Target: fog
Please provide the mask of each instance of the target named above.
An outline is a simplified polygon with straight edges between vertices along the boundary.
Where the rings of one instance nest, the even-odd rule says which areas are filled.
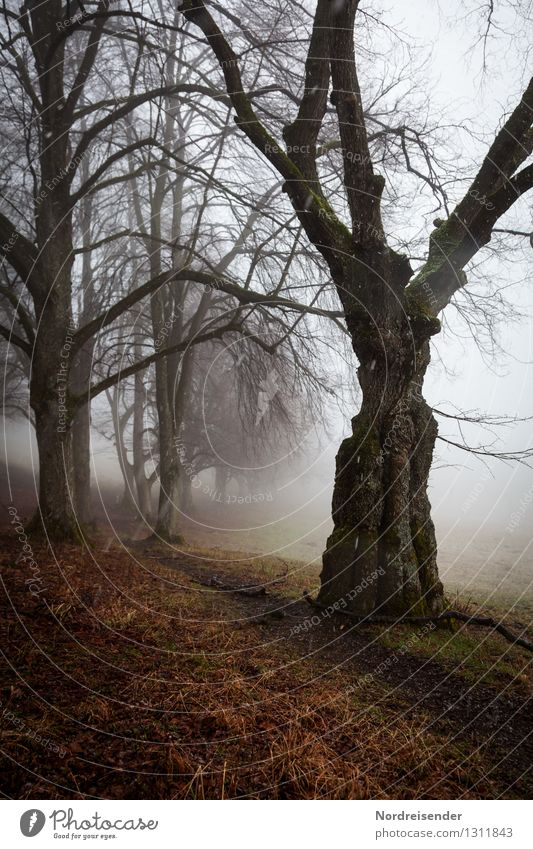
[[[486,575],[510,574],[517,593],[527,593],[532,572],[531,531],[533,516],[533,472],[527,464],[477,456],[439,441],[431,481],[431,498],[439,539],[441,571],[452,587],[460,584],[463,571],[474,586],[487,591]],[[330,512],[335,454],[342,436],[348,434],[350,414],[333,413],[329,431],[309,439],[292,461],[272,456],[273,479],[260,500],[247,503],[246,496],[230,489],[226,501],[212,497],[214,483],[208,473],[202,475],[194,495],[194,511],[183,520],[189,540],[206,546],[317,561],[331,527]],[[504,321],[496,329],[501,352],[480,351],[453,313],[444,334],[435,343],[437,355],[430,371],[425,392],[431,405],[441,410],[474,411],[524,419],[533,415],[530,377],[533,348],[531,325],[531,262],[525,257],[504,272],[510,276],[504,283],[516,283],[507,295],[525,316],[520,320]],[[390,25],[403,23],[404,31],[417,34],[421,47],[430,43],[427,68],[431,104],[442,108],[457,125],[467,121],[477,125],[479,138],[493,131],[506,107],[516,98],[520,68],[493,62],[485,75],[482,71],[482,47],[460,20],[453,22],[437,4],[421,0],[409,3],[390,2]],[[28,421],[3,419],[2,461],[8,473],[2,483],[2,503],[10,498],[8,474],[16,490],[19,468],[29,473],[26,483],[37,473],[37,449]],[[93,485],[96,503],[101,503],[112,535],[116,517],[112,512],[123,486],[113,444],[93,430]],[[493,451],[505,453],[533,448],[530,422],[526,421],[487,431],[478,426],[463,426],[463,435],[471,446],[490,445]],[[440,436],[461,442],[461,434],[453,421],[440,419]],[[507,44],[505,35],[487,48],[503,55]],[[483,274],[501,274],[501,263],[485,264]],[[483,140],[477,148],[472,139],[472,156],[484,150]],[[531,229],[531,220],[521,222],[522,228]]]

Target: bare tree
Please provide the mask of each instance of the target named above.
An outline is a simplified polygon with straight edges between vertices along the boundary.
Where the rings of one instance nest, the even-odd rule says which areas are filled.
[[[80,531],[75,502],[88,503],[88,406],[92,399],[125,378],[201,343],[233,333],[243,334],[243,308],[265,304],[284,310],[326,312],[268,292],[244,289],[228,276],[218,279],[216,271],[173,263],[167,268],[155,261],[157,233],[152,233],[152,273],[140,286],[138,277],[120,282],[118,298],[116,287],[100,293],[97,303],[93,297],[95,272],[105,247],[115,244],[115,266],[119,267],[120,238],[126,247],[130,229],[117,227],[116,193],[133,179],[128,164],[135,152],[155,147],[161,151],[160,176],[168,173],[167,155],[175,162],[176,151],[167,151],[155,134],[129,138],[127,117],[134,113],[145,120],[151,105],[161,114],[165,98],[204,96],[219,102],[221,93],[206,84],[169,81],[159,70],[170,50],[160,34],[181,29],[135,9],[115,10],[104,0],[71,16],[73,9],[57,0],[23,6],[21,13],[2,7],[2,85],[7,97],[4,117],[11,119],[9,177],[3,186],[3,210],[0,214],[0,251],[11,271],[3,302],[9,310],[8,324],[0,326],[0,334],[27,357],[30,401],[39,450],[39,508],[34,525],[37,530],[43,523],[50,538],[79,539]],[[192,284],[226,293],[235,305],[228,318],[221,312],[202,334],[191,324],[191,336],[145,351],[141,358],[104,374],[94,367],[94,338],[108,332],[116,320],[150,296],[152,309],[158,312],[165,287]],[[107,217],[108,231],[94,243],[89,237],[88,214],[91,203]],[[114,60],[121,73],[113,79],[116,93],[109,94],[104,72]],[[77,447],[83,451],[83,465],[74,464],[73,427],[82,429]],[[175,453],[160,463],[162,475],[171,474]],[[137,173],[154,165],[154,160],[138,163]],[[84,294],[79,304],[74,297],[76,284]],[[77,278],[76,258],[81,257],[82,267]]]
[[[284,180],[285,189],[308,237],[326,261],[344,311],[346,323],[359,364],[358,377],[362,392],[361,409],[353,421],[353,435],[342,443],[338,456],[333,503],[334,529],[325,552],[320,599],[324,604],[344,600],[354,612],[365,614],[377,609],[395,615],[415,611],[438,612],[442,607],[442,587],[438,579],[435,536],[426,488],[437,434],[436,420],[420,392],[430,357],[430,339],[441,330],[438,315],[449,305],[455,293],[468,284],[464,268],[489,241],[498,221],[533,184],[533,166],[524,165],[532,150],[533,81],[511,114],[506,116],[466,193],[456,206],[435,222],[424,260],[415,275],[408,257],[393,248],[383,229],[382,208],[385,180],[374,167],[354,45],[355,17],[363,15],[358,0],[318,1],[309,42],[304,91],[297,96],[297,115],[283,130],[283,143],[260,117],[244,87],[239,58],[203,0],[187,0],[179,6],[184,16],[201,30],[218,61],[239,128]],[[319,172],[320,134],[328,115],[329,101],[334,108],[340,145],[343,153],[343,186],[348,226],[336,210]],[[213,6],[224,18],[225,11]]]

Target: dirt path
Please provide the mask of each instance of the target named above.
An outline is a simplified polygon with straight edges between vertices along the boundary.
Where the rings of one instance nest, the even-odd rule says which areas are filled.
[[[314,658],[324,670],[341,669],[352,683],[378,681],[387,687],[399,710],[415,719],[420,710],[431,712],[432,722],[428,728],[434,727],[479,749],[491,764],[496,778],[501,776],[518,782],[530,771],[533,758],[532,700],[484,684],[482,674],[477,682],[473,682],[436,660],[419,657],[405,649],[396,650],[387,648],[377,641],[375,627],[353,627],[345,617],[323,615],[304,600],[294,600],[268,589],[264,592],[258,591],[258,585],[229,574],[216,561],[191,562],[185,557],[155,559],[198,581],[199,585],[210,586],[232,597],[232,610],[235,602],[242,613],[241,627],[252,624],[261,626],[266,639],[287,643],[302,659]],[[515,650],[502,642],[502,653]],[[485,632],[473,629],[482,641]]]
[[[435,655],[448,639],[478,648],[487,631],[465,638],[450,631],[429,634],[417,654],[410,629],[354,628],[346,617],[325,617],[292,593],[302,591],[288,574],[276,577],[263,591],[257,581],[258,566],[192,551],[169,558],[156,546],[102,547],[97,557],[72,545],[54,553],[34,547],[41,594],[30,594],[16,539],[0,539],[2,577],[0,632],[3,650],[0,678],[1,793],[11,798],[347,798],[400,799],[523,798],[531,793],[525,775],[531,761],[530,726],[525,685],[513,679],[530,657],[496,637],[488,637],[489,649],[461,668],[454,666],[452,652]],[[488,657],[497,667],[489,682],[482,680]]]

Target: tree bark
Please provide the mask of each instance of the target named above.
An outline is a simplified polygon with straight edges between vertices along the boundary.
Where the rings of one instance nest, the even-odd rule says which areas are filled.
[[[419,615],[438,614],[443,607],[443,588],[438,578],[436,541],[427,489],[437,432],[436,420],[420,391],[430,358],[429,341],[417,339],[412,319],[399,335],[379,333],[384,346],[380,352],[359,329],[354,337],[354,346],[360,362],[358,373],[362,391],[361,409],[352,421],[352,435],[343,441],[337,456],[332,509],[334,529],[327,542],[321,577],[320,604],[338,603],[355,614]],[[388,329],[395,325],[388,314]]]
[[[87,400],[77,408],[73,421],[73,437],[75,508],[78,519],[82,525],[89,526],[94,520],[91,502],[91,400],[87,393]],[[94,282],[90,250],[93,209],[93,199],[90,194],[81,199],[79,206],[79,224],[81,232],[81,242],[84,249],[81,260],[81,276],[79,297],[80,325],[84,326],[95,316],[96,310]],[[92,337],[84,342],[74,357],[71,379],[72,392],[81,398],[90,385],[96,337]],[[90,176],[89,162],[86,157],[80,164],[80,177],[84,183]],[[84,120],[81,126],[86,129]]]
[[[75,412],[72,424],[72,441],[74,480],[74,502],[77,519],[81,525],[88,526],[94,521],[91,500],[91,405],[88,401],[79,406]],[[72,390],[76,395],[83,392],[89,384],[92,365],[92,358],[94,347],[94,339],[90,339],[77,354],[72,372]]]
[[[146,475],[145,463],[146,459],[144,444],[144,433],[146,391],[144,383],[145,375],[142,371],[135,374],[134,385],[133,435],[133,463],[137,510],[140,516],[149,528],[152,520],[151,485]]]
[[[194,509],[194,505],[191,479],[190,477],[183,468],[181,468],[179,478],[179,493],[178,504],[180,513],[186,517],[190,517]]]
[[[180,533],[179,512],[180,494],[179,466],[172,441],[162,439],[160,443],[161,468],[160,475],[160,487],[157,522],[155,529],[155,536],[169,542],[179,543],[183,540]]]
[[[77,411],[73,421],[72,430],[73,437],[72,442],[73,456],[75,511],[79,523],[84,526],[90,525],[93,521],[91,485],[90,448],[91,435],[90,430],[90,405],[86,404]]]
[[[70,217],[59,218],[65,207],[65,194],[62,185],[58,185],[43,202],[38,217],[38,241],[41,246],[40,256],[33,273],[34,279],[32,283],[38,326],[31,365],[30,402],[35,414],[35,422],[39,452],[39,507],[32,526],[38,527],[42,521],[47,536],[51,539],[78,541],[80,534],[74,507],[75,497],[74,466],[72,448],[72,427],[74,411],[71,399],[70,381],[72,366],[70,353],[74,331],[71,307],[72,234]]]
[[[79,533],[73,503],[74,494],[73,489],[72,435],[70,427],[64,432],[58,431],[57,418],[47,404],[35,408],[36,435],[39,453],[39,507],[30,524],[31,532],[43,531],[49,539],[59,541],[79,540]]]
[[[39,506],[32,523],[35,528],[43,527],[47,537],[56,540],[80,540],[74,507],[74,485],[72,443],[72,424],[73,412],[69,384],[72,364],[70,354],[74,329],[72,321],[72,281],[71,276],[73,261],[72,216],[69,186],[69,110],[65,109],[63,68],[64,42],[59,45],[51,60],[50,47],[57,35],[56,22],[61,20],[62,10],[59,0],[41,6],[33,5],[30,11],[34,39],[32,47],[38,69],[42,106],[39,126],[42,137],[39,155],[40,177],[34,210],[36,230],[37,259],[26,282],[33,299],[37,323],[37,330],[32,355],[30,390],[30,403],[34,411],[39,455]]]
[[[39,505],[30,525],[32,532],[44,532],[48,539],[59,541],[79,541],[80,535],[74,505],[75,498],[72,443],[72,422],[68,405],[68,385],[62,375],[63,361],[60,356],[63,336],[56,323],[56,333],[48,332],[37,337],[35,346],[30,387],[30,398],[35,417],[35,426],[39,456]]]
[[[183,1],[179,10],[202,30],[220,64],[236,115],[236,123],[284,179],[284,188],[308,237],[326,260],[344,310],[347,327],[359,365],[358,376],[362,392],[361,409],[352,422],[352,435],[342,443],[337,458],[333,505],[334,530],[328,541],[323,561],[321,603],[343,603],[355,612],[367,613],[379,608],[390,612],[437,611],[442,607],[442,588],[436,576],[436,546],[427,493],[427,485],[437,426],[419,394],[429,359],[429,338],[441,328],[421,296],[419,303],[407,293],[412,272],[408,259],[391,249],[384,234],[380,202],[386,180],[373,169],[354,51],[354,22],[359,2],[334,3],[318,0],[305,70],[305,83],[296,119],[282,131],[288,150],[283,153],[259,118],[245,92],[237,57],[203,0]],[[327,201],[320,182],[316,162],[318,138],[327,111],[328,94],[337,114],[339,138],[343,151],[343,181],[350,218],[350,228],[341,221]]]

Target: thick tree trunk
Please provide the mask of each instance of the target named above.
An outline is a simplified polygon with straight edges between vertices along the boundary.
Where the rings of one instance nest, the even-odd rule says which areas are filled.
[[[283,128],[284,152],[255,111],[252,99],[246,96],[238,58],[205,2],[183,0],[179,11],[203,33],[219,63],[234,111],[236,124],[284,180],[283,187],[308,238],[327,262],[345,313],[347,327],[360,364],[358,372],[362,390],[362,408],[353,421],[353,435],[342,443],[338,456],[333,503],[334,530],[325,551],[320,600],[328,604],[338,602],[364,615],[377,609],[398,614],[441,610],[442,588],[437,576],[435,535],[426,491],[437,429],[430,410],[419,395],[429,356],[429,338],[441,328],[436,317],[466,281],[464,267],[490,239],[495,223],[532,184],[530,168],[518,169],[530,154],[533,83],[529,85],[521,101],[502,126],[465,196],[445,221],[435,220],[426,260],[414,279],[409,260],[387,244],[380,207],[386,179],[374,171],[358,74],[354,34],[360,3],[317,1],[305,67],[305,82],[294,121]],[[347,228],[328,202],[317,167],[318,139],[328,113],[328,100],[335,108],[343,165],[343,183],[350,224]],[[478,202],[489,193],[491,204]],[[405,137],[402,141],[406,160],[408,156]]]
[[[155,529],[155,535],[165,541],[179,543],[183,541],[180,532],[179,512],[180,492],[179,467],[174,447],[171,441],[170,449],[160,440],[161,460],[160,487],[157,522]]]
[[[414,370],[409,365],[413,360],[413,341],[407,338],[401,352],[395,350],[381,362],[376,357],[362,361],[358,371],[363,392],[361,410],[352,422],[352,436],[343,441],[337,456],[333,504],[334,531],[327,541],[321,577],[320,601],[328,605],[338,603],[357,614],[366,615],[376,612],[393,615],[437,613],[442,609],[442,585],[438,579],[435,532],[431,517],[427,488],[437,430],[436,422],[420,391],[429,359],[429,343],[425,342],[420,350]]]
[[[145,413],[146,391],[144,382],[145,378],[144,372],[139,372],[135,375],[134,384],[133,433],[133,464],[137,510],[140,516],[149,528],[152,520],[151,487],[146,475],[146,458],[144,442],[145,430]],[[140,350],[136,346],[136,355],[140,360],[141,356]]]
[[[71,426],[60,411],[57,396],[42,398],[34,405],[36,435],[39,454],[39,506],[30,524],[31,531],[38,533],[44,532],[47,538],[54,541],[79,541],[80,533],[74,507],[74,482]]]
[[[75,509],[79,522],[86,526],[93,524],[94,520],[91,499],[91,399],[87,394],[87,401],[75,411],[73,423],[73,440],[75,495]],[[96,316],[94,284],[90,251],[93,199],[90,194],[82,199],[79,211],[79,223],[84,251],[81,258],[80,313],[79,324],[83,326]],[[76,396],[83,396],[90,385],[96,339],[92,337],[80,349],[74,358],[71,378],[72,390]],[[83,159],[80,166],[80,175],[83,183],[89,178],[90,174],[88,159]]]
[[[137,496],[137,510],[140,516],[149,528],[152,521],[152,513],[151,490],[149,482],[146,477],[144,463],[138,474],[135,477],[135,484]]]
[[[73,487],[72,436],[70,428],[63,432],[59,430],[55,411],[44,405],[35,410],[36,431],[39,454],[39,506],[31,526],[33,531],[43,529],[47,537],[56,541],[79,539],[79,535],[73,503]]]
[[[179,497],[178,504],[180,512],[183,516],[190,517],[194,509],[194,505],[191,478],[182,467],[179,476]]]
[[[158,426],[160,457],[159,464],[159,497],[157,519],[154,533],[156,537],[165,541],[178,543],[182,541],[179,529],[179,460],[175,438],[176,432],[174,407],[172,395],[169,389],[171,382],[169,378],[169,365],[165,357],[156,361],[155,367],[156,389],[156,405],[158,417]],[[160,293],[156,293],[151,302],[153,327],[156,338],[164,326],[164,313]]]
[[[75,489],[72,438],[73,413],[70,386],[72,340],[75,329],[72,322],[71,304],[69,230],[62,241],[59,233],[56,240],[63,250],[57,249],[57,254],[69,257],[61,268],[57,268],[57,258],[48,242],[43,249],[38,270],[40,286],[35,301],[39,322],[31,366],[30,402],[35,415],[35,424],[39,456],[39,506],[32,523],[32,530],[44,529],[48,538],[59,541],[80,541],[80,531],[75,510]]]
[[[72,442],[74,477],[75,512],[79,523],[84,526],[90,525],[93,521],[91,497],[90,439],[90,405],[84,405],[76,411],[72,427]]]
[[[71,113],[65,108],[63,70],[64,42],[57,43],[57,22],[62,19],[61,2],[56,1],[43,5],[33,4],[30,11],[33,31],[32,48],[39,73],[41,104],[39,125],[43,140],[39,153],[40,177],[34,208],[38,256],[27,283],[33,299],[37,323],[37,332],[32,354],[30,389],[30,402],[34,412],[39,456],[39,507],[32,524],[36,529],[43,527],[48,539],[79,541],[80,535],[74,508],[74,482],[72,448],[72,409],[70,385],[72,337],[75,329],[72,324],[72,284],[71,275],[74,258],[72,236],[72,213],[69,182],[71,174],[69,140]],[[49,55],[52,43],[56,44],[52,63]]]
[[[112,392],[107,394],[111,409],[113,426],[115,435],[115,444],[117,457],[124,482],[124,490],[120,505],[121,509],[126,512],[136,514],[137,510],[137,506],[135,500],[135,481],[134,468],[133,464],[129,462],[124,437],[124,433],[129,419],[133,411],[132,407],[128,408],[121,416],[120,411],[120,393],[119,389],[116,385]]]
[[[89,401],[79,406],[76,411],[72,423],[72,442],[74,477],[75,512],[79,523],[84,526],[92,524],[94,519],[91,500],[91,405]],[[90,381],[94,340],[90,340],[79,352],[75,359],[71,379],[72,388],[75,395],[81,394],[87,387]]]

